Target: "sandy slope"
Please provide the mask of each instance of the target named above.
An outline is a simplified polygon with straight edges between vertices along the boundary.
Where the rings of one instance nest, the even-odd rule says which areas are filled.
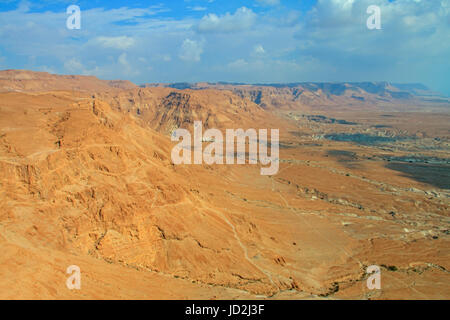
[[[417,181],[367,157],[383,156],[381,149],[357,146],[345,142],[321,141],[319,148],[311,138],[315,123],[297,123],[291,119],[282,119],[252,102],[227,91],[179,91],[168,87],[94,92],[53,91],[28,93],[10,92],[0,94],[0,279],[0,298],[63,299],[130,299],[317,298],[417,298],[448,299],[450,295],[450,269],[448,192]],[[231,123],[244,127],[280,128],[282,143],[280,172],[274,177],[260,176],[259,166],[173,166],[170,160],[171,143],[167,132],[175,126],[189,128],[193,120],[201,119],[210,127],[226,128]],[[367,291],[365,268],[373,263],[382,267],[382,291]],[[80,266],[82,273],[82,290],[74,291],[67,290],[65,269],[72,264]],[[346,149],[357,154],[351,161],[329,151]]]

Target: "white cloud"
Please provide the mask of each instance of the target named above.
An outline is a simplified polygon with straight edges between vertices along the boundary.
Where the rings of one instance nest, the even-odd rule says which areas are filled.
[[[97,65],[94,68],[90,69],[86,68],[86,66],[81,63],[78,59],[74,58],[71,59],[64,62],[64,68],[65,72],[66,72],[77,75],[100,75],[100,70]],[[55,73],[57,72],[53,72],[51,73]]]
[[[119,56],[118,61],[121,65],[125,67],[129,67],[130,66],[128,60],[127,62],[127,57],[126,53],[123,53]]]
[[[200,6],[197,6],[193,7],[188,7],[190,10],[195,11],[205,11],[208,9],[205,7]]]
[[[118,63],[120,67],[123,74],[129,77],[138,75],[140,72],[136,69],[134,67],[128,60],[127,55],[127,53],[122,53],[118,58]]]
[[[258,3],[264,6],[275,6],[280,4],[280,0],[257,0]]]
[[[246,68],[249,64],[243,59],[239,59],[237,60],[232,62],[228,64],[228,68],[235,69],[242,69]]]
[[[74,58],[72,58],[64,63],[64,66],[65,70],[71,73],[75,74],[79,74],[83,73],[84,67],[82,63],[78,60]]]
[[[226,13],[225,15],[219,16],[215,14],[209,14],[203,17],[200,21],[197,26],[197,31],[202,33],[213,32],[234,32],[244,30],[249,28],[255,23],[257,16],[252,10],[245,7],[240,7],[234,14]]]
[[[256,45],[253,50],[255,54],[260,55],[265,53],[265,50],[263,46],[259,44],[260,45]]]
[[[124,7],[112,9],[96,8],[82,11],[82,29],[74,31],[65,29],[66,12],[37,11],[32,3],[30,11],[23,5],[20,10],[0,11],[0,47],[5,49],[1,54],[4,68],[47,69],[62,73],[93,74],[106,79],[121,78],[140,83],[152,81],[258,81],[337,81],[382,80],[402,82],[419,81],[450,94],[449,62],[450,50],[450,0],[421,1],[411,0],[318,0],[309,12],[301,11],[287,1],[280,1],[284,5],[274,8],[268,7],[257,14],[244,6],[229,13],[212,13],[197,19],[188,14],[182,17],[157,16],[156,12],[165,11],[165,8],[130,8]],[[381,6],[382,30],[367,30],[367,7],[371,4]],[[144,72],[152,66],[152,72]],[[193,64],[184,61],[198,62]]]
[[[439,65],[445,63],[450,53],[450,16],[446,8],[450,0],[434,1],[399,0],[391,2],[384,0],[318,0],[317,4],[302,20],[301,30],[297,32],[296,38],[299,45],[297,55],[312,56],[320,60],[323,66],[328,66],[333,71],[321,77],[339,81],[345,78],[354,81],[378,79],[400,82],[419,82],[434,83],[437,88],[447,81],[447,87],[450,79],[440,69]],[[382,30],[367,30],[366,21],[369,16],[366,12],[368,5],[378,5],[381,10],[381,20]]]
[[[185,39],[181,47],[181,51],[179,56],[182,60],[189,61],[197,62],[201,60],[201,56],[203,52],[203,43],[201,42],[189,39]]]
[[[102,37],[98,37],[94,40],[97,42],[102,46],[106,48],[112,48],[116,49],[125,50],[131,47],[135,44],[135,39],[130,37],[124,36],[112,37],[108,37],[100,36]]]

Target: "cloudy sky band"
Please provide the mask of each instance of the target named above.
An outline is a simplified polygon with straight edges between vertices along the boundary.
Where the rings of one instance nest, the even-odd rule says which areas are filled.
[[[21,68],[67,74],[91,74],[106,79],[128,79],[136,83],[153,82],[203,81],[264,82],[333,81],[364,81],[421,82],[450,96],[450,0],[421,1],[417,0],[319,0],[315,1],[261,0],[239,1],[185,0],[161,2],[153,1],[75,1],[58,0],[40,1],[21,1],[5,0],[0,5],[0,68]],[[67,14],[64,9],[71,4],[78,4],[82,10],[82,30],[67,30],[66,25]],[[373,4],[380,6],[382,14],[382,30],[368,30],[366,26],[367,7]]]

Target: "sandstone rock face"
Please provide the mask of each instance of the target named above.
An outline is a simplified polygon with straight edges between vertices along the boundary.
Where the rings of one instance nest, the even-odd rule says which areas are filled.
[[[384,117],[387,111],[365,115],[336,110],[326,115],[330,119],[347,119],[350,124],[306,116],[294,108],[282,113],[272,105],[266,108],[234,90],[203,89],[199,90],[158,87],[125,89],[122,82],[92,84],[101,80],[79,77],[81,90],[63,89],[41,74],[9,71],[1,77],[1,88],[12,87],[0,94],[0,273],[0,298],[53,299],[242,299],[264,298],[281,299],[448,299],[450,295],[449,209],[448,166],[438,161],[448,158],[448,113],[427,114],[433,126],[420,125],[421,138],[407,139],[413,132],[414,120],[424,115],[418,114]],[[168,134],[175,127],[191,128],[195,120],[201,120],[207,128],[280,128],[280,170],[276,176],[260,176],[260,165],[172,165],[170,155],[173,144]],[[391,139],[380,139],[374,144],[327,138],[327,134],[355,134],[380,135],[383,129]],[[366,267],[380,265],[383,289],[372,291],[366,287]],[[82,290],[67,290],[66,267],[78,264],[82,273]],[[415,159],[434,159],[435,163],[418,163],[414,173],[388,165],[388,160],[399,165],[406,154]],[[438,172],[440,179],[423,181],[417,174],[426,168],[429,177]],[[389,128],[374,128],[383,118]],[[38,82],[17,85],[17,81],[31,81],[41,76]]]
[[[113,109],[138,116],[148,126],[162,133],[169,133],[175,128],[181,128],[192,129],[194,121],[202,121],[204,128],[221,128],[257,127],[276,122],[267,119],[267,115],[261,107],[228,91],[212,90],[180,90],[168,88],[145,88],[119,92],[108,92],[100,93],[96,97],[110,103]]]
[[[280,84],[264,84],[250,85],[221,83],[145,84],[141,87],[164,87],[199,90],[212,89],[230,91],[241,97],[249,100],[268,110],[298,110],[309,111],[318,107],[323,107],[342,110],[347,108],[356,109],[376,110],[388,106],[392,109],[409,110],[414,107],[421,106],[430,107],[435,102],[442,103],[441,107],[447,108],[450,101],[449,98],[435,92],[420,84],[394,84],[386,82],[332,83],[321,83],[306,82],[302,83]]]

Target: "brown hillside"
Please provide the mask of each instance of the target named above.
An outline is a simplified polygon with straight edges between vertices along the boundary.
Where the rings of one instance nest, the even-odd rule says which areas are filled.
[[[343,109],[324,114],[312,106],[309,112],[291,110],[274,112],[228,90],[206,89],[140,88],[116,89],[95,78],[76,77],[87,91],[64,90],[51,75],[48,81],[27,79],[2,80],[2,88],[29,88],[29,92],[0,92],[0,264],[0,298],[9,299],[290,299],[448,299],[450,295],[449,209],[448,129],[449,113],[422,112],[406,114],[393,112],[354,113]],[[190,128],[194,120],[202,120],[207,128],[280,128],[280,170],[275,176],[261,176],[260,165],[173,165],[170,156],[173,145],[168,135],[174,127]],[[79,265],[82,273],[82,290],[69,291],[66,286],[66,267]],[[382,269],[382,290],[368,291],[366,267],[376,264]],[[10,72],[9,77],[26,77],[26,72]]]

